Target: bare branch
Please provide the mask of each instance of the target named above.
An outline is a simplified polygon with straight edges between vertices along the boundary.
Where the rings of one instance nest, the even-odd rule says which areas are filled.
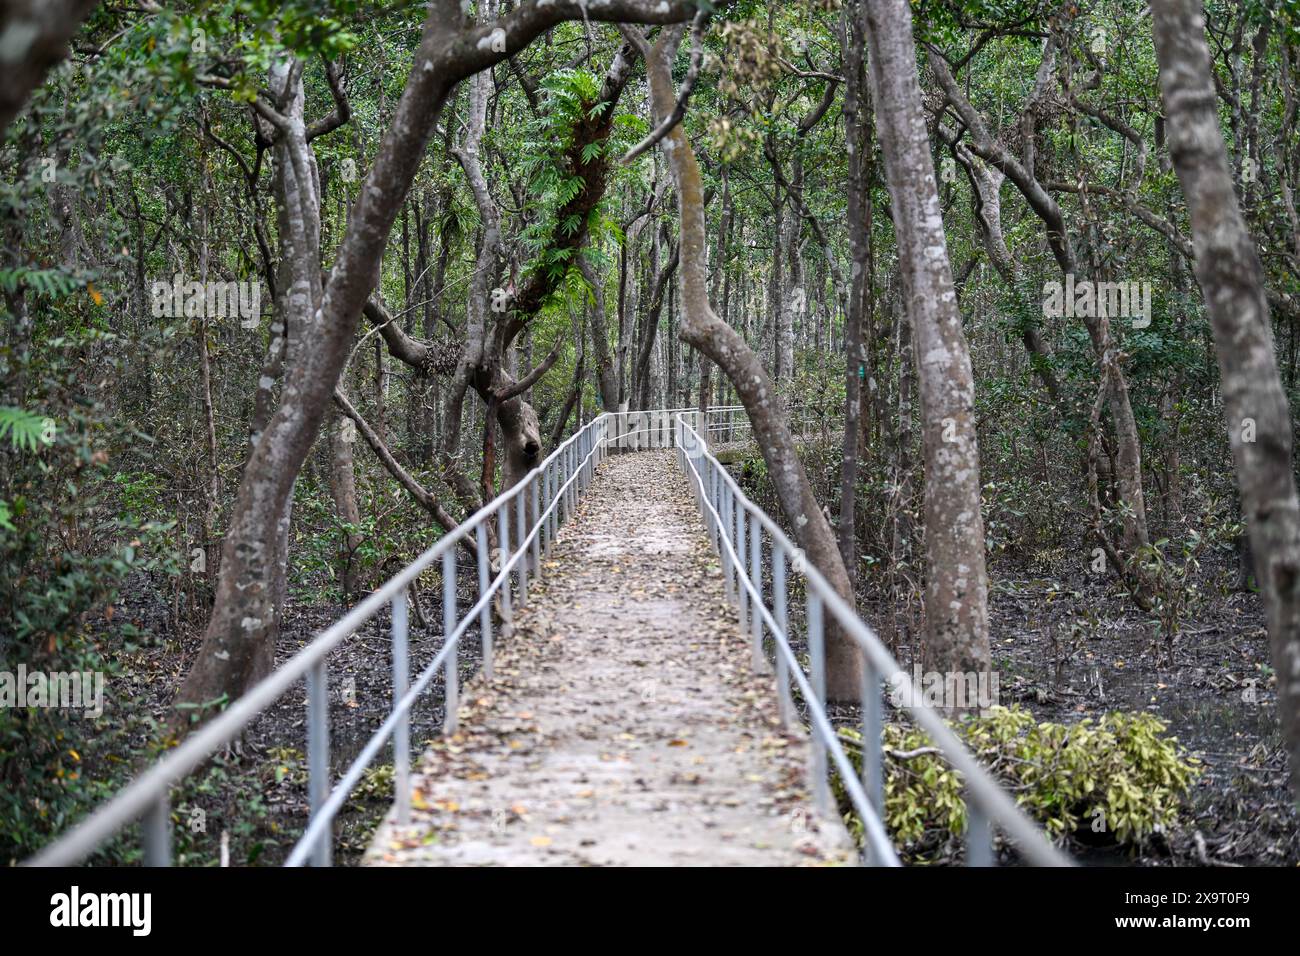
[[[334,388],[333,401],[347,417],[353,421],[365,440],[388,471],[445,530],[449,531],[455,528],[457,523],[425,488],[397,462],[382,440],[349,401],[340,389]]]
[[[498,390],[495,395],[497,401],[503,403],[525,392],[530,388],[553,367],[561,352],[564,341],[562,337],[558,337],[546,359],[527,375],[513,384]]]
[[[683,82],[673,111],[644,139],[625,154],[620,161],[625,165],[630,164],[663,139],[684,117],[688,101],[698,79],[703,56],[702,37],[702,30],[708,15],[702,7],[692,22],[692,52],[689,70]],[[634,35],[635,31],[625,30],[624,35],[630,38]]]
[[[350,103],[342,86],[337,67],[332,62],[324,60],[326,76],[336,107],[328,116],[311,126],[307,132],[308,143],[320,136],[325,135],[350,122],[351,114]]]

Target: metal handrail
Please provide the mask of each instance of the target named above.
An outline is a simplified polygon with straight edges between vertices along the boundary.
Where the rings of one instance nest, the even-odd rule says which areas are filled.
[[[863,824],[871,863],[898,866],[898,859],[879,819],[884,811],[882,679],[894,685],[901,677],[914,691],[901,704],[964,779],[967,808],[967,864],[993,865],[992,825],[1001,828],[1030,863],[1042,866],[1071,866],[1071,862],[983,768],[934,709],[925,704],[919,689],[876,635],[763,510],[750,501],[684,416],[678,416],[675,432],[678,462],[688,477],[714,547],[722,560],[728,597],[737,604],[743,628],[749,627],[755,670],[766,666],[764,629],[774,638],[778,692],[782,718],[788,727],[793,718],[788,679],[793,677],[808,708],[812,726],[816,799],[823,809],[830,809],[827,756],[835,763],[842,784]],[[861,647],[865,662],[861,695],[863,730],[862,780],[858,778],[825,711],[824,611]],[[806,677],[788,641],[786,561],[804,575],[807,588],[807,639],[811,671]],[[762,594],[761,570],[764,532],[768,539],[772,562],[772,609],[767,607]]]
[[[511,578],[514,574],[521,603],[527,599],[529,570],[541,577],[543,553],[548,556],[559,525],[568,519],[606,452],[604,434],[609,416],[601,415],[579,430],[520,481],[452,530],[362,602],[65,835],[24,862],[28,866],[62,866],[78,864],[128,824],[142,821],[146,865],[170,865],[170,788],[202,764],[299,681],[306,679],[310,816],[308,826],[285,865],[331,865],[333,819],[374,758],[391,738],[394,745],[394,788],[399,823],[409,822],[409,711],[441,666],[445,668],[444,733],[455,732],[459,685],[456,647],[475,618],[479,619],[485,674],[492,674],[491,601],[500,592],[503,619],[509,621],[512,613]],[[392,604],[393,674],[393,708],[337,784],[329,790],[326,658],[331,652],[387,605]],[[444,644],[412,686],[407,686],[407,588],[438,559],[442,561],[444,592]],[[458,621],[456,602],[456,546],[472,534],[476,537],[480,598]],[[488,520],[498,522],[500,555],[508,558],[489,581]],[[529,529],[513,551],[510,547],[510,526]]]
[[[529,571],[539,577],[560,525],[568,519],[593,477],[596,465],[629,436],[649,447],[676,448],[726,572],[728,594],[736,600],[754,638],[755,664],[763,654],[763,627],[776,639],[782,717],[794,719],[788,684],[791,676],[809,706],[818,769],[817,794],[824,807],[829,801],[827,756],[831,758],[864,825],[872,862],[899,865],[878,814],[883,803],[880,677],[902,672],[886,648],[813,567],[803,569],[809,584],[808,637],[813,659],[810,675],[805,676],[787,640],[785,569],[787,558],[803,558],[776,524],[744,495],[686,419],[699,420],[698,409],[675,409],[650,412],[606,412],[584,426],[519,482],[453,529],[399,573],[65,835],[23,863],[34,866],[74,865],[132,822],[142,821],[146,865],[169,865],[171,844],[169,791],[301,680],[306,680],[310,820],[284,865],[331,865],[333,820],[366,770],[390,739],[394,748],[394,790],[398,824],[409,823],[410,710],[441,667],[445,670],[444,733],[455,732],[459,696],[458,643],[478,619],[484,672],[490,678],[493,665],[491,603],[500,594],[503,621],[512,617],[512,583],[521,603],[527,600]],[[389,603],[392,607],[393,707],[336,784],[330,789],[326,662],[328,655]],[[981,819],[994,820],[1035,864],[1058,865],[1068,863],[957,740],[937,713],[920,703],[907,708],[966,780],[972,831],[986,832],[984,849],[971,845],[991,863],[991,837]],[[825,681],[821,644],[823,606],[864,649],[868,665],[863,691],[864,737],[864,783],[858,781],[823,708]],[[444,592],[444,637],[441,649],[411,685],[407,674],[407,589],[422,572],[441,559]],[[479,591],[478,601],[458,617],[456,594],[456,545],[475,535]],[[765,607],[759,586],[763,530],[773,545],[773,609]],[[487,522],[497,520],[502,567],[491,576]],[[744,571],[746,513],[749,517],[751,571]],[[511,549],[511,526],[527,531]],[[708,409],[708,413],[736,411],[730,406]]]
[[[744,405],[710,406],[702,415],[698,408],[675,408],[610,412],[611,422],[609,440],[617,449],[635,451],[644,447],[669,448],[677,415],[686,415],[689,424],[707,438],[716,438],[720,444],[738,439],[740,433],[751,431],[752,427]],[[828,434],[824,410],[798,404],[788,408],[787,413],[795,433],[802,438],[814,433]]]

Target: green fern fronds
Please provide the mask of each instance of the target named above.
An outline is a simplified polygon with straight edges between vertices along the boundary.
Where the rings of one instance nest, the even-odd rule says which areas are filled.
[[[8,436],[13,447],[22,450],[35,451],[40,445],[49,444],[51,440],[45,417],[37,415],[20,408],[0,406],[0,440]]]
[[[86,284],[78,277],[58,269],[30,269],[23,266],[11,269],[0,269],[0,288],[9,293],[17,292],[21,288],[29,288],[40,294],[53,298],[65,297]]]

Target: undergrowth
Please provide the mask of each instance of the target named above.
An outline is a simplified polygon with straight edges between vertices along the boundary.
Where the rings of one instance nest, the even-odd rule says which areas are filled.
[[[952,724],[968,748],[1054,841],[1087,834],[1087,841],[1138,847],[1176,823],[1183,798],[1201,768],[1156,717],[1150,714],[1115,712],[1069,725],[1039,721],[1020,707],[993,707],[987,714]],[[901,856],[908,862],[923,863],[949,858],[967,828],[962,776],[949,766],[923,731],[895,721],[885,726],[885,824]],[[839,733],[847,754],[860,771],[862,734],[845,727]],[[838,781],[835,791],[850,831],[861,841],[862,825]]]

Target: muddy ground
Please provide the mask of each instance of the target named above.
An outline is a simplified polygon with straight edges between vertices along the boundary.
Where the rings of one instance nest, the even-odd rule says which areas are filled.
[[[1157,715],[1203,769],[1189,792],[1179,827],[1135,849],[1092,844],[1089,833],[1080,833],[1069,850],[1088,865],[1185,866],[1295,865],[1300,862],[1300,817],[1288,797],[1286,757],[1275,713],[1276,697],[1261,603],[1257,594],[1238,590],[1235,560],[1210,557],[1194,581],[1200,596],[1172,641],[1165,640],[1157,623],[1141,612],[1113,580],[1064,567],[1027,567],[1004,559],[990,567],[990,615],[994,668],[999,676],[999,704],[1023,706],[1041,720],[1067,724],[1113,711],[1144,711]],[[875,604],[862,610],[908,672],[920,655],[917,609]],[[835,722],[859,727],[857,708],[839,708]]]
[[[1011,568],[995,568],[991,607],[994,660],[1002,675],[1001,702],[1023,704],[1042,719],[1066,722],[1115,710],[1154,712],[1205,768],[1192,789],[1184,825],[1130,858],[1102,850],[1080,854],[1091,861],[1171,865],[1294,865],[1300,861],[1300,820],[1288,795],[1286,758],[1275,711],[1276,697],[1262,607],[1258,594],[1237,590],[1236,562],[1222,555],[1204,560],[1196,585],[1202,597],[1171,640],[1109,580],[1083,572],[1045,579],[1015,574]]]

